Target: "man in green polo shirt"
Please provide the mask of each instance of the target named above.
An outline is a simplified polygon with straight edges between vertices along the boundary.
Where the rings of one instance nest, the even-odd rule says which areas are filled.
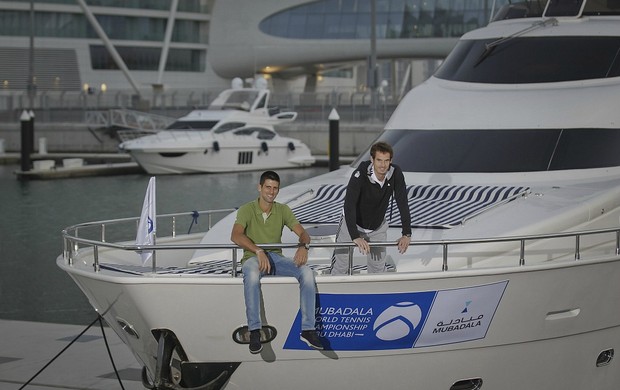
[[[260,279],[265,275],[294,276],[300,283],[300,307],[302,318],[300,339],[314,349],[324,349],[315,329],[316,286],[313,272],[307,265],[310,237],[287,205],[274,202],[280,187],[280,178],[276,172],[266,171],[261,175],[258,187],[259,198],[240,207],[231,234],[231,240],[245,250],[242,260],[246,314],[250,336],[249,350],[253,355],[263,350],[260,338],[261,321],[260,314]],[[284,225],[293,231],[299,238],[298,248],[293,259],[283,257],[281,249],[260,248],[258,244],[280,243]]]

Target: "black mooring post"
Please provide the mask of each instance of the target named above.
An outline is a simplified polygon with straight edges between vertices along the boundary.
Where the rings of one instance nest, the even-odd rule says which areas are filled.
[[[31,119],[29,114],[24,110],[20,118],[21,126],[21,170],[24,172],[31,170],[31,155],[33,147],[33,136],[32,132]]]
[[[28,115],[29,113],[30,119],[30,137],[29,135],[31,142],[31,152],[33,152],[36,150],[35,145],[35,135],[34,137],[35,131],[35,115],[33,110],[29,110]]]
[[[339,116],[335,108],[333,108],[328,118],[329,122],[329,171],[337,170],[339,167]]]

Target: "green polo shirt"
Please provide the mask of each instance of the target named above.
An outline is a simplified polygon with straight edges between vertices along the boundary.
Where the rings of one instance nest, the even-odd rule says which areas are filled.
[[[238,209],[235,223],[244,227],[246,236],[252,240],[255,244],[276,243],[281,243],[281,239],[283,227],[286,226],[291,230],[300,223],[296,218],[288,205],[274,202],[270,214],[265,221],[263,217],[263,212],[260,207],[257,199],[253,201],[245,204]],[[252,252],[244,249],[244,254],[241,261],[243,262],[249,258],[256,255]],[[282,253],[281,249],[273,249],[272,252]]]

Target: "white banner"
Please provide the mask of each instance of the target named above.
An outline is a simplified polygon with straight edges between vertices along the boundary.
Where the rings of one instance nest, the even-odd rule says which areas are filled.
[[[433,305],[420,336],[415,345],[417,347],[431,346],[461,342],[485,338],[493,317],[509,281],[501,281],[493,284],[438,291]]]
[[[151,177],[149,182],[144,200],[136,238],[136,245],[155,245],[156,229],[156,184],[155,177]],[[145,265],[153,255],[153,251],[141,251],[142,264]]]

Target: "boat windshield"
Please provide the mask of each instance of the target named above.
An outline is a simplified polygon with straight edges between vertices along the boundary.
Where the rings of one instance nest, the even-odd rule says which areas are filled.
[[[528,0],[522,1],[509,1],[508,4],[503,5],[494,16],[492,21],[520,18],[538,18],[542,16],[545,9],[546,1]],[[620,14],[620,2],[617,0],[587,0],[581,15],[586,16],[617,15]],[[547,11],[546,16],[567,16],[569,15],[576,16],[579,12],[582,2],[573,0],[562,1],[557,0],[552,3]]]
[[[220,108],[224,110],[227,109],[234,109],[246,111],[250,111],[252,105],[258,97],[258,91],[233,91],[222,105]]]
[[[552,36],[550,37],[516,37],[494,47],[490,52],[487,45],[493,44],[498,39],[460,41],[435,74],[437,78],[455,81],[478,83],[516,84],[525,83],[542,83],[597,79],[620,76],[620,37],[598,36]]]
[[[488,172],[521,172],[597,168],[620,166],[620,129],[529,129],[503,130],[387,130],[377,139],[391,144],[394,150],[393,162],[401,167],[403,171],[439,173]],[[352,165],[357,166],[361,161],[369,159],[369,148]]]

